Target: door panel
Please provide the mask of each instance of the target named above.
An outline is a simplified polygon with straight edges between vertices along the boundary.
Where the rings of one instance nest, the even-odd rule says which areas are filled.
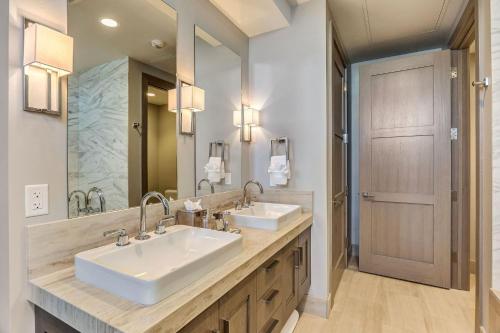
[[[441,51],[418,56],[409,56],[394,60],[361,66],[360,74],[360,270],[368,272],[449,288],[450,283],[450,181],[451,177],[450,108],[450,51]]]

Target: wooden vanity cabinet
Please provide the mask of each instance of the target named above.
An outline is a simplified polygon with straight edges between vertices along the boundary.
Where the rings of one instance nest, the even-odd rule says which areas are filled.
[[[303,299],[310,287],[311,283],[311,229],[309,228],[301,234],[298,238],[298,257],[298,285],[298,297],[299,303]]]
[[[293,240],[240,283],[179,331],[181,333],[279,333],[292,312],[303,299],[311,283],[311,230],[309,228]],[[63,333],[78,332],[66,324],[38,307],[35,307],[36,325],[35,333]]]
[[[219,332],[219,308],[218,301],[201,314],[189,323],[189,324],[179,331],[181,333],[215,333]]]
[[[255,273],[253,273],[219,300],[219,314],[220,332],[225,333],[257,333],[256,326],[256,282]]]
[[[226,294],[215,304],[196,318],[179,332],[183,333],[276,333],[280,332],[288,318],[304,297],[311,284],[311,229],[309,228],[297,238],[292,241],[243,281]]]

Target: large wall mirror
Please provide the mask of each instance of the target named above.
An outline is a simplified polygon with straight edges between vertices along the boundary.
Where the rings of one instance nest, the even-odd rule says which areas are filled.
[[[68,32],[74,39],[74,74],[68,78],[68,216],[73,217],[138,206],[144,192],[155,190],[173,198],[177,198],[176,123],[176,114],[168,111],[167,90],[175,87],[176,77],[176,62],[177,16],[175,10],[161,0],[121,0],[119,7],[114,0],[68,1]]]
[[[225,191],[241,187],[241,147],[239,129],[233,125],[233,111],[241,109],[242,70],[240,56],[234,52],[205,30],[196,25],[195,30],[195,85],[205,90],[205,112],[196,113],[196,171],[197,195],[203,195],[212,190],[218,191]]]
[[[214,191],[225,191],[241,187],[241,146],[238,127],[233,124],[233,111],[241,109],[241,58],[215,37],[199,27],[195,27],[195,85],[205,91],[205,111],[196,113],[194,136],[183,136],[179,130],[179,117],[168,98],[168,90],[176,88],[177,12],[162,0],[121,0],[118,7],[115,0],[75,0],[68,3],[68,32],[74,39],[74,73],[68,78],[68,214],[70,218],[138,206],[143,195],[150,191],[158,191],[170,199],[180,199],[178,193],[204,195]],[[193,161],[195,173],[178,172],[177,167],[187,161]],[[194,183],[197,188],[178,188]],[[187,180],[180,177],[195,177]]]

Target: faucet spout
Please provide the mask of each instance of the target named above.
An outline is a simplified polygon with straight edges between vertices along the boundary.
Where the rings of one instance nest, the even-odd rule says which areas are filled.
[[[92,195],[93,193],[97,194],[99,201],[99,212],[102,213],[106,211],[106,203],[103,191],[100,188],[96,187],[92,187],[88,192],[86,200],[87,200],[86,205],[86,206],[90,211],[95,212],[92,208]]]
[[[264,191],[263,187],[261,183],[255,180],[249,180],[251,181],[246,182],[243,189],[243,205],[244,207],[248,207],[251,203],[251,201],[250,199],[250,204],[247,204],[247,189],[250,184],[254,184],[254,185],[258,186],[261,195],[262,193],[263,195]]]
[[[170,208],[169,203],[165,196],[158,192],[154,191],[145,194],[141,200],[140,211],[141,218],[140,219],[139,233],[136,239],[141,240],[145,240],[150,238],[146,231],[146,206],[150,199],[155,198],[159,200],[162,205],[164,209],[164,213],[166,216],[170,215]]]
[[[209,183],[211,182],[206,178],[204,178],[199,181],[197,185],[197,189],[200,190],[202,189],[201,184],[205,182],[209,185],[210,185],[212,195],[214,192],[215,194],[215,189],[213,183]]]

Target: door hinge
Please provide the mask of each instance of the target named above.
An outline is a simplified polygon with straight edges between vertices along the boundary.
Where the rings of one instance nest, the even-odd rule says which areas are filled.
[[[451,79],[456,79],[458,76],[458,71],[457,67],[452,67],[451,70]]]
[[[349,137],[348,133],[343,133],[342,136],[343,142],[344,144],[348,144],[349,142]]]
[[[350,241],[349,237],[346,237],[345,240],[345,248],[348,249],[350,248]]]
[[[450,133],[450,138],[453,142],[454,141],[458,140],[458,128],[451,128]]]
[[[451,193],[451,201],[456,202],[454,201],[458,201],[458,191],[454,190],[452,190]]]
[[[350,193],[349,192],[349,187],[347,184],[345,187],[345,196],[348,197],[349,197]]]

